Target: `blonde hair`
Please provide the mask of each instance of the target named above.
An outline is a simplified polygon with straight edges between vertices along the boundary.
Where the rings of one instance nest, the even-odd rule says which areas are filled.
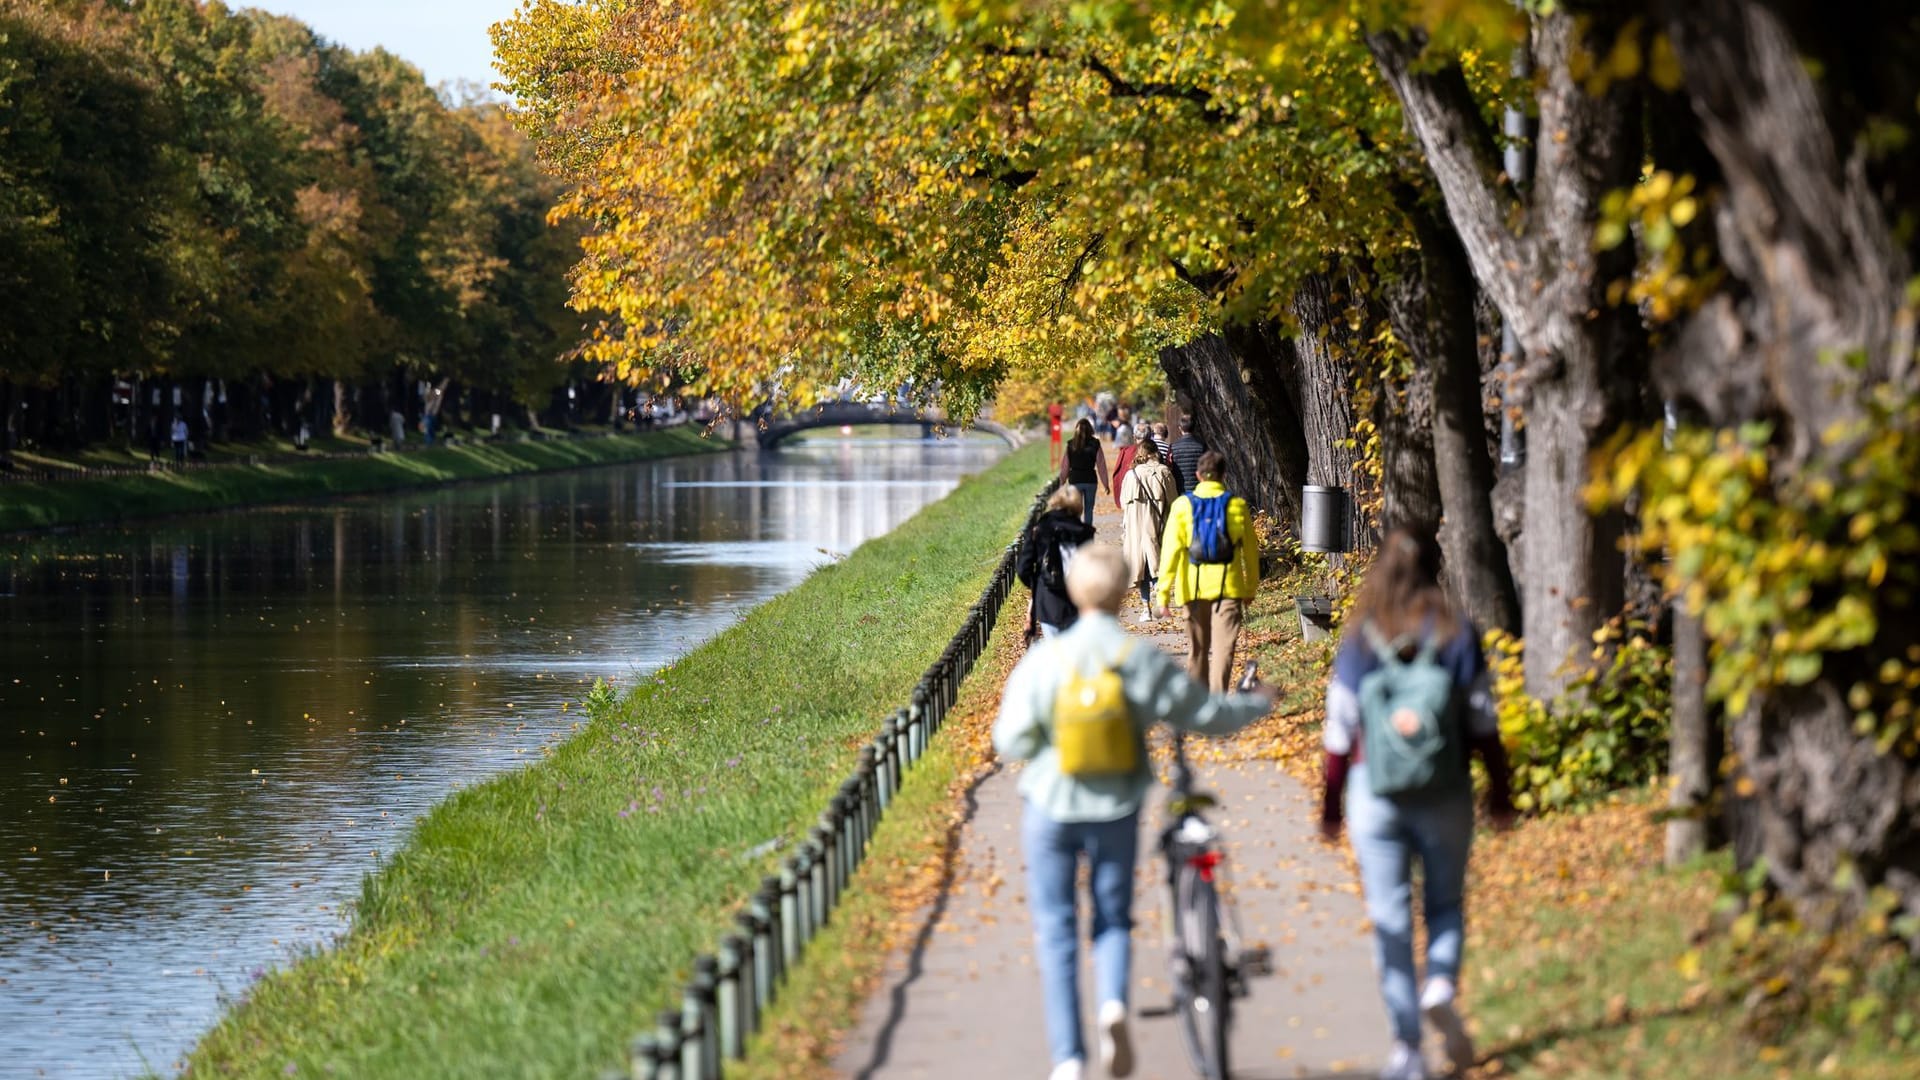
[[[1084,514],[1085,506],[1083,498],[1078,489],[1072,485],[1063,484],[1048,498],[1047,507],[1049,511],[1064,510],[1074,515]]]
[[[1126,569],[1121,552],[1112,546],[1090,544],[1081,546],[1072,560],[1067,573],[1066,589],[1069,597],[1081,612],[1096,610],[1117,615],[1128,589]]]

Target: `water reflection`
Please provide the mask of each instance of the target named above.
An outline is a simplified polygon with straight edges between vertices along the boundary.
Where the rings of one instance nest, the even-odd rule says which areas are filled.
[[[255,973],[340,931],[360,880],[422,811],[457,785],[525,762],[568,734],[579,714],[569,709],[596,676],[627,681],[666,662],[824,562],[891,528],[999,454],[997,443],[854,440],[800,443],[788,451],[669,461],[312,508],[246,512],[23,544],[0,561],[0,758],[9,764],[0,811],[0,1074],[103,1077],[171,1067],[215,1014],[220,996],[242,993]]]

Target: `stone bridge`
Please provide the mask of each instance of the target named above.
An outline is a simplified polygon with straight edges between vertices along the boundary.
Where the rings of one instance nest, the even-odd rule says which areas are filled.
[[[825,403],[794,413],[773,413],[759,409],[745,422],[762,448],[771,448],[798,433],[813,429],[869,425],[917,426],[928,436],[949,426],[944,413],[941,409],[921,409],[896,404],[834,401]],[[1026,441],[1019,433],[984,418],[976,418],[968,427],[1000,438],[1016,449]]]

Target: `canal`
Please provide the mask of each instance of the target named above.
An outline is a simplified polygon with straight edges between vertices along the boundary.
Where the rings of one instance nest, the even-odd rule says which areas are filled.
[[[412,821],[451,790],[536,759],[585,720],[577,705],[596,678],[626,685],[722,630],[753,605],[796,584],[814,568],[889,530],[1002,454],[997,441],[837,437],[790,443],[787,449],[663,461],[309,507],[255,510],[11,543],[0,564],[0,1004],[0,1076],[116,1077],[170,1071],[222,1007],[261,973],[344,932],[362,877],[404,840]]]

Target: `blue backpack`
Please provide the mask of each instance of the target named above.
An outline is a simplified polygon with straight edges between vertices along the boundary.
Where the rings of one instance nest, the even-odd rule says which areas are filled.
[[[1435,641],[1429,636],[1410,659],[1402,659],[1400,641],[1390,642],[1369,622],[1361,628],[1380,665],[1360,679],[1358,695],[1362,720],[1362,747],[1371,790],[1378,796],[1412,795],[1456,789],[1469,781],[1458,714],[1460,700],[1451,670],[1437,661]]]
[[[1189,559],[1196,564],[1228,564],[1233,558],[1234,546],[1228,532],[1227,521],[1231,492],[1209,498],[1200,498],[1190,494],[1187,496],[1193,512],[1192,538],[1189,548]]]

